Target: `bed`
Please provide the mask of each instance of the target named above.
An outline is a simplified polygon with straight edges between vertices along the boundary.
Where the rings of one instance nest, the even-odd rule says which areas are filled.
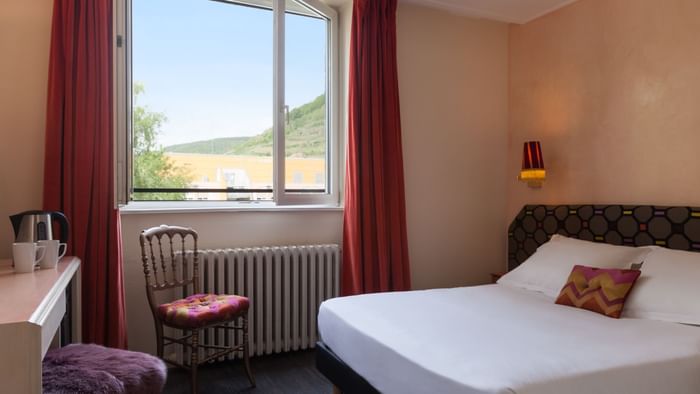
[[[322,303],[318,318],[320,337],[317,354],[317,367],[344,393],[514,393],[518,394],[587,393],[700,393],[700,328],[694,319],[700,312],[692,303],[672,302],[668,305],[642,297],[633,303],[629,316],[614,319],[585,310],[554,304],[551,292],[542,287],[514,286],[506,280],[499,284],[459,288],[376,294],[333,299]],[[594,241],[602,244],[653,245],[688,251],[700,251],[700,209],[681,207],[619,206],[585,206],[526,206],[514,221],[509,230],[509,268],[517,278],[516,269],[555,234]],[[645,293],[658,294],[671,288],[694,290],[700,271],[690,271],[682,276],[680,285],[667,283],[669,276],[654,270],[677,257],[654,258],[645,250],[643,272],[649,263],[648,277],[635,288]],[[691,265],[700,255],[692,252],[692,256],[678,256],[686,262],[675,267],[674,274],[700,267],[700,263]],[[679,310],[644,310],[646,304]]]

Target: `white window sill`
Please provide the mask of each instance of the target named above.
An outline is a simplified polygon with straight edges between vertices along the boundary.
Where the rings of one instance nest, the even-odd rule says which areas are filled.
[[[137,202],[131,202],[119,209],[121,215],[142,214],[185,213],[214,213],[218,212],[222,213],[233,212],[297,212],[320,211],[343,211],[343,205],[277,205],[273,202],[228,202],[224,201],[220,202],[186,201],[182,202],[170,201],[161,202],[149,201],[141,201]]]

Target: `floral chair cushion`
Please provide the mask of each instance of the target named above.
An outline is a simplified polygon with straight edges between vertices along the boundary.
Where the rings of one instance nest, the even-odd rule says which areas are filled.
[[[249,301],[246,297],[234,295],[196,294],[186,298],[163,304],[158,307],[157,312],[161,320],[166,324],[173,327],[189,329],[204,327],[213,324],[221,323],[230,321],[249,308]]]

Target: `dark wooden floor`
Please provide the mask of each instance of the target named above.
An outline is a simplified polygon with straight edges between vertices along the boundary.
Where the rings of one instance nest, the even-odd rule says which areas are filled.
[[[314,350],[311,351],[295,352],[283,354],[251,358],[251,365],[254,372],[257,384],[256,388],[250,388],[242,363],[238,360],[228,362],[205,365],[199,369],[199,394],[216,393],[260,393],[271,394],[280,393],[329,394],[333,391],[331,384],[315,368]],[[168,378],[164,392],[168,394],[190,393],[190,385],[189,372],[180,369],[172,368],[168,370]]]

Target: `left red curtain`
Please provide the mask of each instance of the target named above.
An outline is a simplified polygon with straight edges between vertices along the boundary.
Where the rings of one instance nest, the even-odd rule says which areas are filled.
[[[127,347],[122,265],[120,216],[114,205],[113,158],[112,1],[54,0],[49,71],[44,177],[44,209],[64,211],[71,225],[68,253],[79,257],[82,261],[82,311],[83,341],[119,348]]]

